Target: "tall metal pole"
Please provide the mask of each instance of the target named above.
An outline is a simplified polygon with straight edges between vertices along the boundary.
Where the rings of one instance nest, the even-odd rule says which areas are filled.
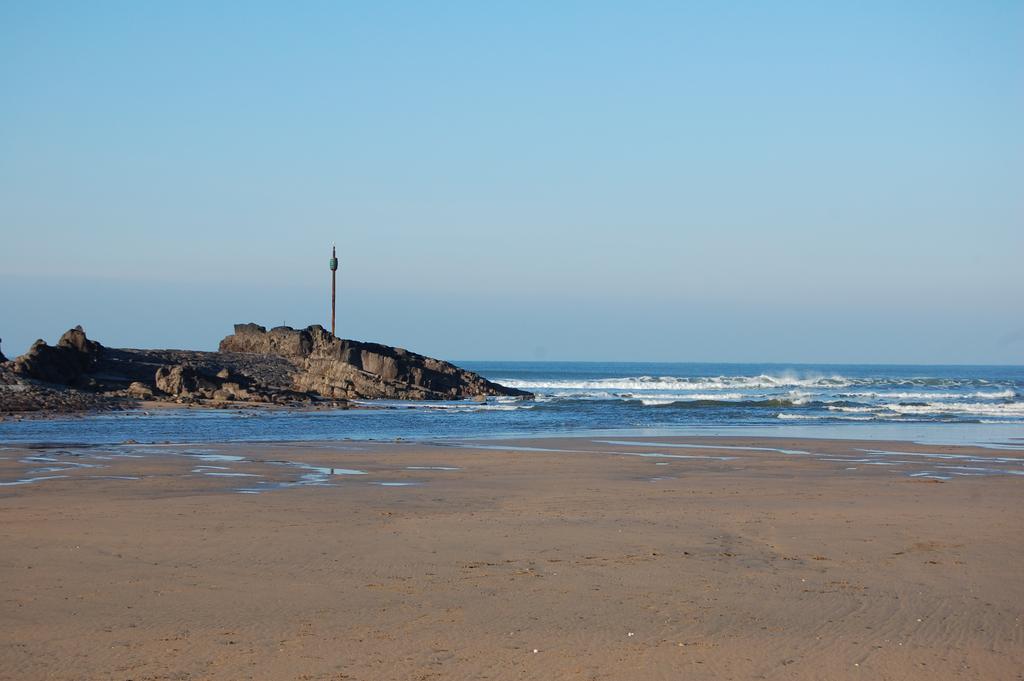
[[[332,273],[331,278],[331,332],[332,336],[336,335],[335,323],[336,321],[336,272],[338,268],[338,261],[336,255],[336,248],[332,244],[332,256],[329,262],[330,269]]]

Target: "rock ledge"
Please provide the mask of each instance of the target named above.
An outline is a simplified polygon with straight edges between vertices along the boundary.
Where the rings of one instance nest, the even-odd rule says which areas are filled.
[[[255,324],[237,324],[233,333],[222,340],[218,352],[108,348],[88,338],[80,326],[66,332],[54,347],[37,340],[26,354],[9,361],[0,361],[0,412],[56,412],[118,409],[145,401],[224,406],[243,404],[271,404],[293,406],[324,404],[345,408],[354,399],[430,400],[485,399],[490,396],[533,397],[530,393],[502,386],[447,362],[386,345],[336,338],[318,325],[300,329],[278,327],[268,330]]]

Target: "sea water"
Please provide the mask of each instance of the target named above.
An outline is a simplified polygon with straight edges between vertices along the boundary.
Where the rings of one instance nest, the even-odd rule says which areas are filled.
[[[499,383],[536,393],[535,399],[491,398],[484,404],[471,401],[426,402],[364,401],[354,410],[168,409],[52,419],[0,422],[0,442],[54,442],[115,443],[127,440],[165,442],[516,437],[550,435],[746,435],[869,438],[958,444],[971,443],[1024,448],[1024,367],[948,366],[530,362],[464,362],[460,365]]]

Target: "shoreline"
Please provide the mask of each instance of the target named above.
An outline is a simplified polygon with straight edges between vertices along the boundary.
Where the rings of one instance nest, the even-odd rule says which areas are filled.
[[[22,466],[74,468],[47,474],[69,476],[1,488],[0,577],[6,585],[0,612],[6,634],[0,646],[0,680],[108,678],[188,679],[613,678],[925,679],[1008,678],[1024,667],[1024,585],[1016,572],[1024,556],[1021,475],[959,476],[948,481],[915,479],[888,466],[843,462],[877,448],[970,458],[1002,466],[1024,465],[1024,454],[979,448],[891,442],[740,438],[632,438],[623,441],[559,438],[453,443],[389,442],[243,443],[153,446],[134,445],[0,450],[0,476]]]
[[[19,446],[116,446],[122,444],[181,445],[225,445],[235,443],[371,442],[454,443],[473,440],[483,441],[525,439],[627,437],[674,438],[726,438],[743,437],[821,440],[848,440],[910,442],[937,446],[948,445],[985,447],[995,449],[1024,449],[1024,425],[1016,423],[994,423],[927,421],[876,421],[803,424],[784,422],[765,424],[690,424],[660,427],[592,428],[572,428],[544,430],[515,430],[442,434],[406,432],[397,427],[390,432],[375,432],[373,436],[359,436],[345,431],[332,436],[292,437],[264,434],[221,439],[212,438],[188,439],[159,438],[138,440],[144,435],[129,428],[103,439],[97,437],[73,439],[63,437],[67,434],[59,430],[41,439],[7,437],[4,443]],[[362,413],[406,413],[411,410],[425,410],[431,407],[419,404],[412,406],[354,404],[344,409],[271,405],[236,407],[228,409],[155,403],[153,409],[126,410],[80,414],[55,414],[37,418],[5,419],[0,415],[0,435],[4,426],[16,425],[78,423],[91,420],[127,423],[170,415],[190,416],[207,415],[250,419],[269,414],[292,416]],[[465,403],[464,407],[471,409],[478,407],[478,403]]]

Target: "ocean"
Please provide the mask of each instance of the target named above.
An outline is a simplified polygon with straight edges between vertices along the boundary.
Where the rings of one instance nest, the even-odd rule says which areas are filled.
[[[535,392],[536,400],[490,399],[485,405],[472,402],[363,402],[373,409],[293,411],[246,409],[192,409],[115,413],[84,417],[0,422],[0,441],[69,443],[168,442],[372,439],[427,439],[577,435],[720,435],[737,434],[910,440],[954,444],[977,443],[1024,447],[1024,367],[770,364],[535,362],[476,362],[459,364],[499,383]]]

